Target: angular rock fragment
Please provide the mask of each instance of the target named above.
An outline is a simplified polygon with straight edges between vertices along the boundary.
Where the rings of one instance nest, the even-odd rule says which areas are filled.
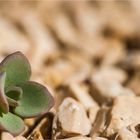
[[[95,137],[90,140],[109,140],[107,138],[99,137]]]
[[[97,103],[96,103],[92,97],[93,96],[90,96],[86,88],[79,85],[75,83],[73,85],[72,83],[69,87],[72,94],[79,102],[83,104],[86,109],[88,109],[92,107],[95,108],[99,109],[99,107]]]
[[[13,137],[10,133],[6,132],[3,132],[1,135],[1,140],[15,140],[14,135]]]
[[[88,110],[88,115],[89,119],[93,125],[93,123],[94,123],[98,113],[99,109],[98,105],[97,107],[90,107]]]
[[[89,134],[91,129],[91,125],[90,121],[87,116],[86,112],[84,108],[80,103],[73,99],[69,97],[67,98],[65,98],[65,99],[59,107],[57,117],[54,122],[53,127],[54,130],[57,131],[57,129],[61,129],[57,134],[60,132],[62,136],[74,136],[78,134],[87,135]]]
[[[31,50],[35,53],[33,53],[31,61],[33,66],[33,69],[38,71],[41,68],[42,64],[42,63],[46,57],[48,57],[55,52],[56,48],[56,43],[52,36],[51,35],[50,31],[45,27],[44,26],[40,21],[38,16],[32,12],[28,12],[28,15],[25,10],[24,14],[23,12],[22,15],[22,19],[21,16],[19,21],[23,24],[22,25],[25,29],[30,38],[31,39],[35,49]]]
[[[90,73],[90,65],[84,64],[86,65],[81,66],[81,68],[79,68],[66,79],[65,79],[63,84],[66,85],[68,85],[72,83],[80,83],[86,80]]]
[[[107,66],[109,67],[103,67],[93,75],[92,80],[99,80],[100,79],[108,81],[115,81],[121,83],[125,82],[126,78],[127,80],[127,76],[125,72],[126,71],[122,71],[124,70],[111,66]]]
[[[65,85],[67,85],[75,83],[81,83],[87,79],[87,76],[88,78],[91,71],[92,67],[89,63],[86,62],[89,60],[89,56],[88,58],[89,54],[88,56],[85,57],[85,54],[84,53],[80,53],[80,55],[77,55],[77,52],[69,51],[66,55],[65,57],[71,62],[71,67],[74,69],[73,73],[65,78],[62,84]],[[82,57],[86,58],[84,59],[84,60],[80,58]]]
[[[63,139],[58,139],[61,140],[93,140],[89,137],[79,136],[75,137],[74,137]]]
[[[132,123],[139,122],[140,122],[140,108],[139,110],[140,102],[140,97],[134,96],[121,96],[116,98],[113,104],[113,106],[109,115],[110,116],[110,120],[107,127],[106,131],[106,135],[109,136],[110,136],[116,133],[122,128],[126,127],[132,124]]]
[[[126,53],[125,49],[124,44],[117,39],[111,39],[107,42],[108,44],[107,43],[108,47],[108,50],[104,57],[102,64],[103,67],[108,66],[114,65],[119,63],[126,57]]]
[[[19,136],[15,137],[10,134],[11,133],[6,132],[2,132],[1,136],[1,140],[28,140],[24,137],[22,136]]]
[[[122,79],[123,75],[123,72],[118,70],[111,70],[112,68],[106,69],[105,67],[105,69],[98,72],[94,75],[93,74],[92,81],[92,91],[91,91],[93,96],[100,104],[107,103],[111,103],[115,97],[116,98],[117,96],[124,95],[133,95],[134,93],[129,89],[123,87],[120,83],[125,80]]]
[[[7,54],[11,53],[15,51],[19,51],[19,50],[25,53],[28,53],[30,49],[30,47],[31,47],[29,42],[27,38],[22,34],[21,34],[19,30],[17,30],[16,26],[15,26],[10,22],[4,18],[2,19],[1,17],[0,22],[0,32],[1,30],[0,35],[0,50],[1,54]]]
[[[24,120],[25,124],[29,126],[30,127],[34,125],[35,123],[35,119],[33,118],[29,118]]]
[[[109,108],[104,106],[103,106],[98,112],[97,116],[92,128],[90,136],[93,138],[94,138],[98,136],[103,133],[106,127],[108,119],[107,116],[108,118],[108,114]]]
[[[65,131],[69,133],[76,133],[84,135],[88,135],[90,131],[91,127],[91,125],[89,120],[86,114],[85,110],[82,105],[74,100],[75,99],[70,98],[66,98],[62,103],[59,108],[58,114],[58,118],[61,124],[61,126],[63,130],[64,131]]]
[[[127,127],[127,129],[133,133],[134,133],[135,136],[136,134],[139,139],[140,137],[140,122],[136,122],[132,124]]]
[[[56,115],[53,120],[52,129],[52,139],[55,140],[56,140],[61,137],[61,128],[59,127],[61,127],[58,121],[58,119]]]
[[[18,136],[14,139],[17,140],[28,140],[24,137],[22,136]]]
[[[115,139],[116,140],[140,140],[137,136],[136,134],[135,134],[127,128],[123,128],[121,129],[120,129]]]
[[[44,76],[44,81],[50,85],[50,86],[55,87],[56,87],[62,84],[65,79],[67,79],[67,76],[68,78],[70,74],[73,73],[74,69],[74,67],[73,67],[71,62],[67,60],[62,60],[61,58],[57,58],[57,60],[49,66],[47,68],[44,73],[45,77]]]
[[[99,109],[99,105],[95,102],[91,95],[90,95],[85,87],[82,87],[82,86],[75,83],[74,84],[70,84],[69,88],[71,93],[72,93],[72,94],[78,101],[82,103],[88,112],[88,115],[89,119],[91,122],[92,124],[95,120],[96,116]]]

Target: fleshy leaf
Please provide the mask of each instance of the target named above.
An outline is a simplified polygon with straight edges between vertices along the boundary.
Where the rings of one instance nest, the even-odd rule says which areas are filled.
[[[6,96],[9,106],[14,107],[18,106],[19,104],[19,102],[11,98],[7,97]]]
[[[46,113],[53,105],[54,104],[54,100],[50,93],[49,92],[44,86],[39,84],[39,83],[28,81],[30,82],[27,82],[21,85],[21,87],[23,91],[23,95],[21,99],[20,101],[19,99],[20,104],[19,106],[15,108],[14,112],[18,115],[22,117],[32,117],[42,114]]]
[[[31,73],[31,68],[29,63],[26,57],[20,52],[16,52],[14,53],[9,55],[2,61],[0,65],[0,69],[5,71],[7,75],[6,78],[5,84],[5,88],[7,88],[9,86],[17,85],[24,82],[29,80]]]
[[[21,99],[23,92],[21,88],[16,86],[12,86],[14,87],[11,87],[7,89],[5,94],[7,95],[5,96],[9,96],[8,97],[17,101],[17,100]]]
[[[3,113],[7,113],[9,111],[9,107],[6,97],[4,93],[4,88],[5,82],[6,74],[4,71],[0,73],[0,107]]]
[[[17,135],[21,133],[25,128],[23,120],[17,116],[9,112],[10,113],[5,114],[4,113],[2,117],[0,117],[0,129],[3,130],[7,131],[11,133],[16,136]]]

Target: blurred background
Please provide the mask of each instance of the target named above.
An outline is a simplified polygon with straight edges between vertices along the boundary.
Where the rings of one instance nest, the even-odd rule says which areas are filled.
[[[108,1],[97,1],[99,0],[89,1],[84,0],[82,1],[56,1],[46,1],[42,0],[36,1],[12,0],[14,1],[0,1],[0,61],[7,55],[16,51],[21,51],[28,57],[31,63],[33,75],[32,74],[32,79],[45,84],[52,92],[56,99],[56,103],[60,101],[57,100],[68,96],[63,87],[72,83],[77,83],[81,84],[85,82],[88,87],[88,81],[92,75],[102,68],[112,68],[121,69],[125,75],[125,77],[122,84],[134,90],[136,94],[140,94],[139,82],[140,78],[140,27],[139,29],[140,21],[140,1],[136,0],[131,1],[131,0],[118,1],[114,0]]]

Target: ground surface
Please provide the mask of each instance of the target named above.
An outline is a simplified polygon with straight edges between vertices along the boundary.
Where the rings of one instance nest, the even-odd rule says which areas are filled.
[[[32,69],[32,79],[46,85],[55,98],[55,105],[49,113],[36,119],[29,119],[25,120],[28,129],[22,135],[31,140],[35,140],[50,139],[54,140],[58,139],[71,140],[140,140],[140,112],[139,108],[140,104],[140,56],[140,9],[140,1],[110,1],[106,2],[92,1],[55,1],[41,1],[19,2],[21,1],[5,2],[0,2],[0,60],[12,52],[19,51],[23,52],[28,58],[31,63]]]

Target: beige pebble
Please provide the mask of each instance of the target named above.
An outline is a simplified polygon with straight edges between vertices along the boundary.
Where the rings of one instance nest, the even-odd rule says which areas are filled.
[[[28,140],[24,137],[22,136],[19,136],[15,137],[15,140]]]
[[[15,51],[19,51],[19,50],[24,53],[28,53],[29,49],[30,48],[29,43],[26,37],[22,34],[20,32],[13,24],[4,18],[2,18],[4,19],[0,18],[0,49],[1,55],[2,53],[7,54],[11,53]]]
[[[99,137],[96,137],[92,138],[92,140],[109,140],[107,138]]]
[[[71,62],[66,60],[62,60],[61,58],[56,58],[58,59],[54,61],[56,62],[52,64],[45,69],[43,77],[45,83],[46,83],[53,87],[56,87],[62,84],[74,71],[74,67],[73,67]]]
[[[65,79],[63,84],[66,85],[72,84],[75,83],[80,83],[87,79],[88,75],[89,77],[90,71],[90,65],[86,63],[87,64],[82,65],[84,66],[79,66],[81,67],[77,69],[76,67],[76,69],[70,76]]]
[[[89,134],[91,129],[91,125],[90,121],[87,116],[86,112],[84,108],[80,103],[75,100],[71,98],[65,98],[65,99],[60,106],[58,112],[58,119],[60,123],[62,129],[62,133],[63,132],[67,134],[73,133],[74,134],[78,134],[87,135]]]
[[[110,81],[115,81],[121,83],[122,83],[127,79],[127,75],[126,75],[125,71],[122,71],[124,70],[111,66],[107,66],[109,67],[103,67],[98,70],[100,71],[98,71],[94,74],[92,78],[94,79],[92,80],[99,80],[100,79]]]
[[[139,136],[140,132],[140,123],[138,122],[136,122],[131,124],[126,128],[128,129],[133,133],[138,136]]]
[[[79,102],[83,104],[86,109],[92,108],[90,107],[96,108],[97,111],[99,108],[98,104],[96,103],[92,97],[91,95],[90,97],[90,95],[87,90],[87,89],[79,85],[79,84],[74,83],[69,86],[70,90],[73,95]]]
[[[44,61],[46,57],[50,56],[55,51],[56,47],[56,43],[52,36],[51,35],[50,31],[45,27],[44,26],[40,21],[38,16],[34,13],[30,11],[30,13],[28,10],[28,14],[26,13],[27,11],[24,11],[22,18],[20,16],[20,21],[25,29],[31,40],[32,45],[33,45],[31,50],[33,54],[31,59],[32,65],[34,70],[38,70],[39,67],[39,70],[42,65],[43,60]]]
[[[93,124],[96,118],[97,114],[99,110],[99,109],[98,105],[97,107],[90,107],[88,110],[88,115],[89,119],[91,122]]]
[[[74,27],[73,29],[73,26],[70,21],[70,20],[67,16],[67,15],[61,12],[59,12],[58,11],[57,16],[52,15],[50,19],[49,17],[49,21],[51,22],[48,22],[50,25],[55,31],[58,36],[61,40],[63,42],[69,45],[70,43],[70,46],[78,46],[79,42],[78,34],[77,33],[77,29],[76,31]],[[63,28],[60,27],[64,26],[63,27]]]
[[[109,108],[105,106],[101,107],[101,108],[98,112],[97,117],[96,115],[96,119],[91,130],[90,136],[93,138],[97,137],[98,136],[103,133],[106,127],[106,124],[108,120],[107,116],[108,118],[108,114]]]
[[[114,65],[119,63],[126,57],[126,53],[124,45],[120,40],[116,39],[111,39],[107,42],[108,50],[105,55],[103,60],[102,65],[103,67],[108,66]]]
[[[134,93],[129,89],[122,86],[121,83],[123,80],[121,78],[123,74],[123,73],[120,69],[120,72],[116,70],[111,70],[112,68],[111,69],[107,68],[107,70],[105,67],[105,69],[98,72],[93,75],[92,80],[92,92],[91,92],[93,96],[98,102],[102,104],[103,103],[113,102],[111,101],[118,96],[123,95],[134,95]]]
[[[15,140],[14,135],[13,137],[10,133],[6,132],[3,132],[1,135],[1,140]]]
[[[107,127],[106,132],[107,136],[113,135],[115,133],[119,131],[119,129],[126,127],[133,123],[138,122],[140,121],[140,112],[139,108],[140,104],[140,97],[132,96],[121,96],[116,98],[113,104],[113,106],[109,115],[110,117],[109,125]]]
[[[77,137],[73,137],[64,139],[59,139],[62,140],[91,140],[91,138],[90,137],[78,136]]]
[[[116,140],[138,140],[140,139],[136,136],[138,135],[136,135],[131,131],[127,128],[123,128],[121,129],[120,129],[115,139]]]
[[[25,124],[29,126],[33,126],[35,122],[35,119],[33,118],[29,118],[24,120]]]
[[[60,135],[61,137],[61,131],[60,133],[61,129],[60,131],[59,127],[60,129],[57,116],[55,116],[53,120],[52,127],[52,138],[53,140],[57,140],[59,137]]]
[[[26,138],[22,136],[18,136],[14,138],[15,137],[10,134],[11,133],[5,132],[3,132],[1,136],[1,140],[28,140]]]

